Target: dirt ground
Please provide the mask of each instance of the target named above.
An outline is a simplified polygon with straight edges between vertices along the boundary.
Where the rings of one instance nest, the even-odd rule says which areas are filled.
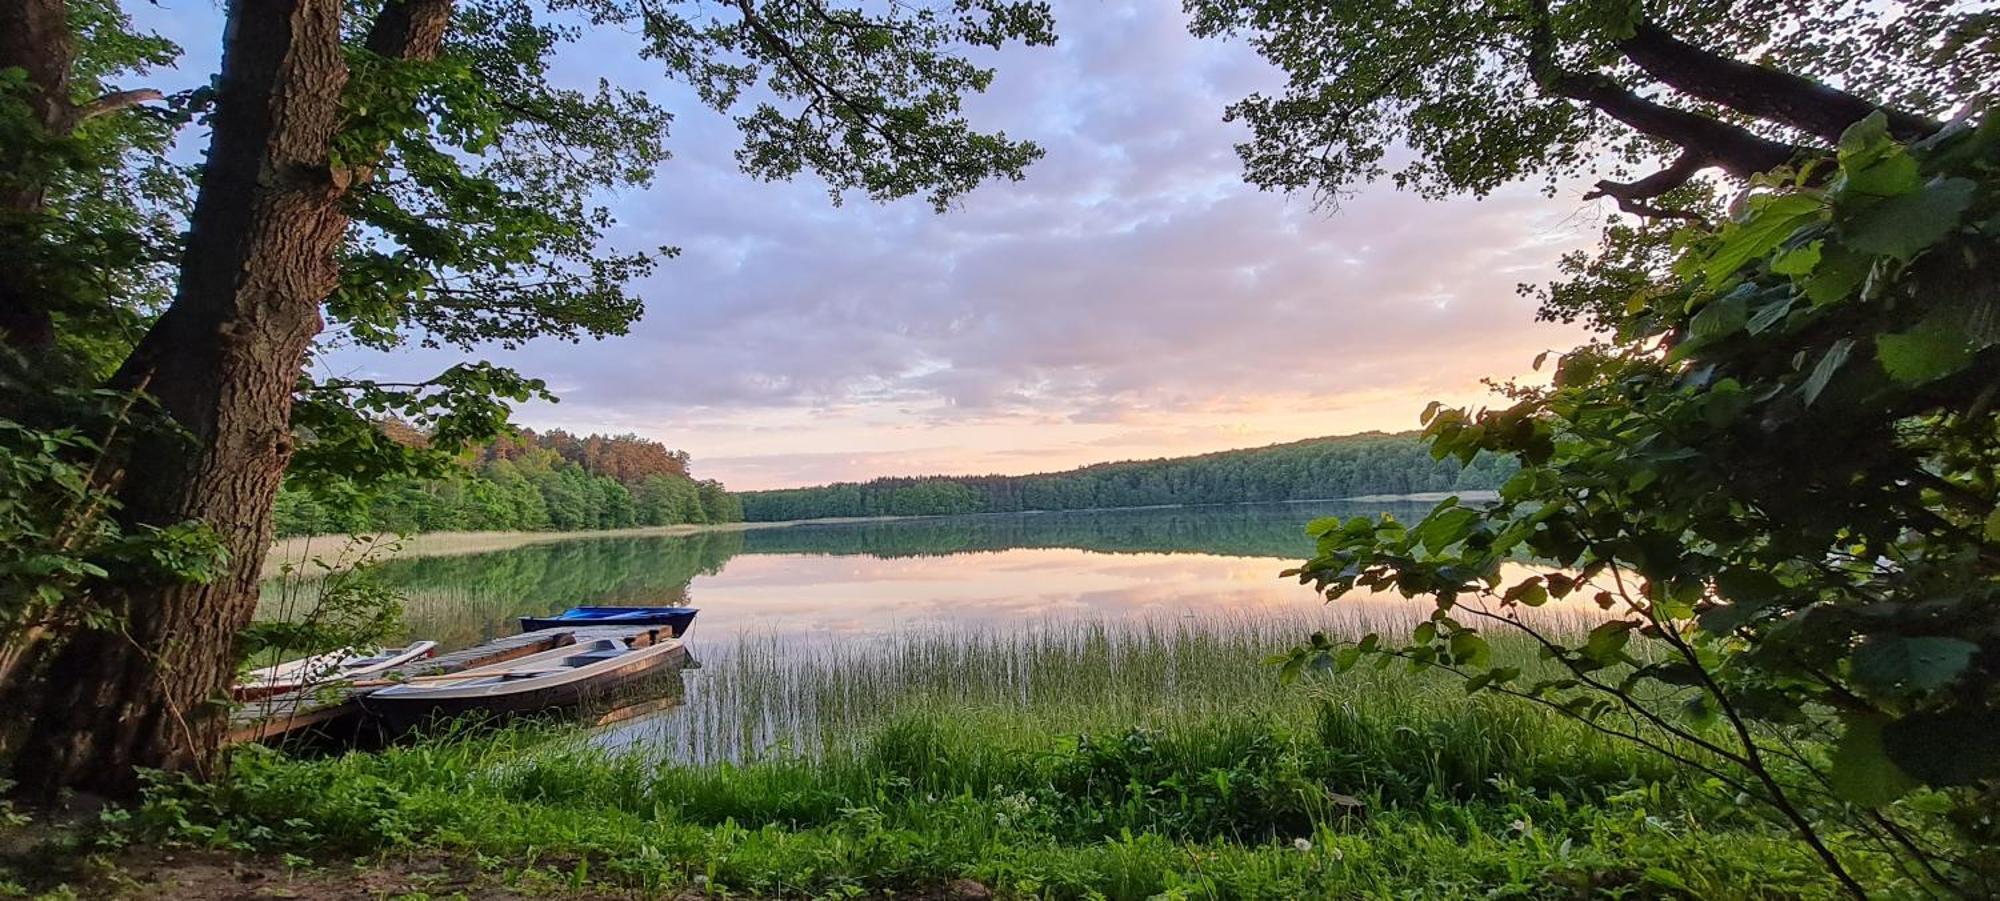
[[[113,901],[393,901],[489,901],[646,899],[650,901],[703,901],[721,896],[685,891],[665,895],[617,889],[599,885],[575,886],[560,870],[495,866],[483,870],[466,860],[430,854],[377,858],[351,863],[301,865],[281,859],[198,850],[136,849],[65,865],[60,873],[34,873],[34,864],[18,859],[7,861],[17,888],[26,890],[26,897],[56,901],[87,899]],[[894,894],[895,901],[989,901],[993,896],[985,886],[970,880],[957,880],[949,884]]]
[[[356,864],[295,866],[282,860],[199,851],[140,850],[111,855],[61,874],[47,874],[26,886],[32,896],[173,901],[263,901],[277,898],[298,901],[385,901],[389,899],[466,899],[470,901],[509,901],[549,898],[591,901],[661,896],[607,891],[599,887],[577,888],[544,871],[483,872],[468,864],[438,857],[376,859]],[[667,901],[681,901],[686,896],[668,896]],[[33,875],[17,868],[16,874]]]
[[[644,899],[648,901],[710,901],[717,898],[758,901],[752,897],[687,889],[645,892],[602,881],[575,861],[549,857],[520,861],[426,849],[349,859],[317,859],[149,844],[92,851],[87,811],[34,820],[12,816],[0,806],[0,899],[28,898],[40,901],[249,901],[292,898],[296,901],[487,901]],[[994,894],[978,881],[959,879],[893,891],[884,901],[990,901]]]

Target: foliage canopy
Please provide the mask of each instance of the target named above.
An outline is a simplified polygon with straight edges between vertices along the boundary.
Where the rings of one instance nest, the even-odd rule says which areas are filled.
[[[1321,638],[1285,657],[1288,666],[1346,668],[1373,653],[1460,673],[1470,689],[1514,694],[1662,749],[1779,811],[1815,842],[1815,823],[1835,822],[1908,850],[1915,879],[1975,895],[1992,892],[2000,875],[1994,810],[2000,786],[2000,374],[2000,124],[1984,117],[1907,145],[1875,114],[1845,132],[1833,171],[1780,172],[1760,179],[1739,214],[1715,231],[1686,231],[1673,291],[1634,293],[1621,340],[1564,354],[1549,387],[1514,388],[1512,406],[1476,412],[1431,408],[1426,427],[1435,455],[1511,454],[1522,466],[1490,508],[1443,503],[1417,524],[1362,519],[1314,522],[1320,552],[1295,573],[1333,598],[1368,589],[1432,598],[1437,612],[1405,642],[1372,636],[1346,648]],[[1569,673],[1540,681],[1488,663],[1482,630],[1527,630]],[[1593,601],[1612,617],[1581,642],[1538,633],[1515,616],[1522,607]],[[1946,810],[1962,847],[1917,824]],[[1543,562],[1530,571],[1502,570],[1501,561],[1524,556]],[[1665,650],[1650,663],[1631,653],[1641,639]],[[1815,750],[1814,736],[1831,736],[1831,753]]]

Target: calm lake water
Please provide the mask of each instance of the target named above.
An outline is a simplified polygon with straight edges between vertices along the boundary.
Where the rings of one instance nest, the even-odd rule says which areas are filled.
[[[406,618],[413,636],[439,640],[448,650],[516,631],[516,618],[583,604],[685,604],[702,608],[691,637],[697,650],[746,636],[798,638],[876,635],[934,627],[1003,628],[1030,620],[1201,617],[1322,604],[1315,592],[1277,574],[1309,556],[1314,547],[1302,526],[1315,517],[1392,514],[1411,522],[1430,508],[1426,503],[1319,502],[948,517],[812,525],[671,537],[560,540],[495,552],[389,561],[375,573],[406,596]],[[276,589],[267,589],[267,609],[274,604]]]
[[[588,733],[592,743],[696,762],[838,747],[909,704],[942,704],[949,710],[1009,708],[1047,712],[1078,703],[1100,717],[1096,692],[1142,698],[1129,717],[1147,722],[1280,688],[1260,660],[1319,629],[1355,637],[1370,631],[1406,631],[1431,612],[1428,604],[1395,597],[1351,597],[1331,606],[1309,587],[1278,575],[1314,551],[1302,527],[1314,517],[1391,514],[1413,522],[1431,507],[1428,503],[1318,502],[951,517],[808,525],[674,537],[570,539],[478,554],[395,560],[379,565],[374,574],[404,595],[409,636],[438,640],[448,650],[518,631],[517,618],[587,603],[696,605],[702,610],[687,640],[696,664],[633,707],[646,713]],[[267,585],[264,616],[282,616],[287,594],[277,583]]]

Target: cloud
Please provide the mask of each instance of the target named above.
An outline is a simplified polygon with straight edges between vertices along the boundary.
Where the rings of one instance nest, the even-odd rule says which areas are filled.
[[[685,251],[642,286],[649,310],[629,336],[580,346],[552,342],[488,356],[549,380],[564,402],[524,409],[524,422],[592,431],[636,431],[692,451],[699,472],[747,488],[916,471],[1043,470],[1115,456],[1156,456],[1373,428],[1408,428],[1427,399],[1477,400],[1480,377],[1518,374],[1537,351],[1575,343],[1573,330],[1538,324],[1514,285],[1545,278],[1559,253],[1594,237],[1574,216],[1580,202],[1506,190],[1484,201],[1430,202],[1371,185],[1331,212],[1244,185],[1233,148],[1246,134],[1221,119],[1226,104],[1278,78],[1247,46],[1191,38],[1177,3],[1058,2],[1059,45],[991,54],[1000,75],[992,91],[968,104],[976,123],[1041,142],[1049,152],[1023,182],[987,184],[942,217],[920,202],[830,204],[820,183],[759,184],[736,172],[732,124],[678,102],[674,153],[652,188],[614,199],[620,247],[673,243]],[[557,67],[562,79],[609,79],[686,100],[612,35]],[[423,375],[456,361],[448,354],[411,351],[386,356],[336,352],[328,365],[342,372]]]

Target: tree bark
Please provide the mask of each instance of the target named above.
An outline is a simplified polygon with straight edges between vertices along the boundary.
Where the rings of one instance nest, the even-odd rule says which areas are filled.
[[[1639,96],[1608,77],[1595,74],[1564,74],[1549,82],[1549,88],[1562,97],[1584,102],[1642,133],[1672,143],[1741,179],[1791,163],[1803,148],[1767,139],[1731,124],[1700,114],[1667,106]]]
[[[346,232],[345,193],[368,169],[333,170],[331,145],[341,125],[340,98],[347,76],[339,25],[343,0],[233,0],[229,13],[214,131],[175,301],[125,362],[113,382],[127,388],[143,386],[187,433],[179,439],[151,436],[133,448],[121,497],[124,519],[137,526],[200,520],[217,531],[230,555],[226,571],[210,584],[148,583],[119,586],[112,608],[122,615],[122,629],[85,631],[65,644],[50,663],[48,684],[14,768],[24,792],[49,800],[66,787],[127,796],[137,788],[135,766],[208,775],[219,749],[237,636],[254,613],[261,564],[271,541],[271,509],[292,449],[290,406],[309,345],[322,326],[319,307],[338,282],[336,254]],[[451,0],[405,0],[388,6],[368,39],[370,48],[394,59],[432,59],[440,52]]]
[[[1613,198],[1624,212],[1649,218],[1675,218],[1697,221],[1701,219],[1699,215],[1685,211],[1660,207],[1646,202],[1664,195],[1684,185],[1700,171],[1710,166],[1710,161],[1698,152],[1684,151],[1671,165],[1654,174],[1630,183],[1623,183],[1607,180],[1598,181],[1593,190],[1584,195],[1585,201],[1607,196]]]
[[[1555,61],[1555,40],[1548,0],[1530,0],[1526,54],[1527,68],[1545,94],[1587,104],[1641,133],[1679,146],[1684,152],[1668,171],[1674,175],[1644,180],[1653,197],[1686,181],[1695,173],[1710,166],[1720,167],[1739,180],[1793,162],[1806,148],[1767,139],[1743,128],[1702,114],[1675,108],[1647,99],[1602,72],[1569,72]]]
[[[119,495],[129,524],[154,526],[198,519],[214,529],[231,556],[225,571],[210,583],[118,585],[106,600],[122,621],[117,629],[85,630],[66,643],[51,661],[41,702],[14,766],[22,790],[49,800],[63,787],[123,795],[136,789],[135,766],[204,772],[225,725],[220,715],[233,665],[232,644],[254,610],[259,565],[270,539],[270,508],[291,449],[289,401],[308,345],[321,326],[317,305],[336,285],[335,253],[347,225],[327,166],[347,73],[340,40],[341,0],[235,0],[230,4],[211,147],[194,211],[176,299],[123,365],[113,384],[128,389],[143,386],[186,434],[137,438]]]
[[[1616,42],[1617,49],[1649,76],[1683,94],[1720,105],[1752,117],[1782,124],[1835,144],[1847,128],[1879,109],[1886,115],[1891,133],[1900,140],[1914,140],[1936,132],[1942,124],[1914,114],[1883,107],[1866,99],[1794,74],[1751,64],[1699,48],[1650,23],[1640,23],[1632,37]]]
[[[55,337],[50,307],[39,298],[28,245],[36,240],[38,218],[44,207],[47,184],[34,171],[40,167],[24,166],[11,151],[3,156],[12,171],[0,172],[0,268],[0,337],[17,350],[34,351],[52,346]],[[33,126],[47,136],[67,133],[71,113],[69,73],[74,59],[74,44],[64,0],[0,0],[0,69],[19,68],[25,72],[28,88],[26,100],[34,120]]]

